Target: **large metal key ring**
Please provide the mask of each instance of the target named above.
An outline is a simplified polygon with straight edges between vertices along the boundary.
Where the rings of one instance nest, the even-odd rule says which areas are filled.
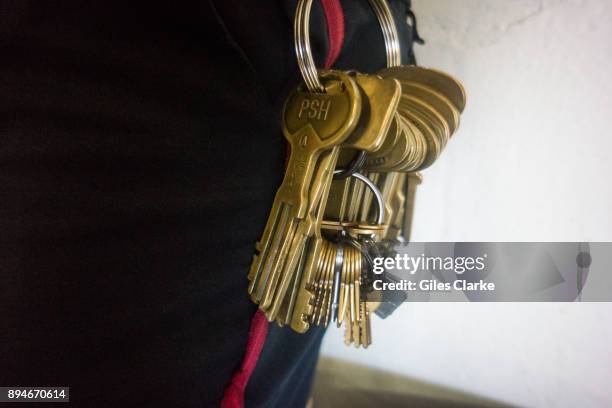
[[[325,88],[319,80],[317,69],[315,65],[310,44],[310,34],[309,30],[310,14],[313,0],[298,0],[294,22],[294,34],[295,48],[298,65],[304,79],[305,84],[310,92],[321,93],[325,93]],[[396,25],[386,0],[369,0],[370,4],[374,11],[381,26],[385,43],[388,67],[397,66],[401,64],[401,58],[400,45]]]
[[[394,18],[388,6],[387,0],[368,0],[376,15],[382,30],[386,48],[387,60],[387,67],[397,66],[401,65],[401,54],[399,38]]]

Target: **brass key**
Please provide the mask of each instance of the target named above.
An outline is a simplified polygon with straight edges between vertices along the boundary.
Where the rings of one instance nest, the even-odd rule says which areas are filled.
[[[466,96],[465,91],[461,83],[446,73],[434,69],[411,65],[402,65],[404,66],[391,67],[380,70],[378,74],[384,77],[391,77],[400,80],[413,81],[430,87],[437,90],[448,98],[452,102],[459,112],[463,112],[466,101]]]
[[[386,190],[382,190],[388,216],[388,228],[382,240],[394,241],[398,240],[402,232],[405,207],[405,193],[406,173],[391,173],[387,176],[395,176],[387,182],[392,183],[392,185],[388,187],[389,195],[386,195]]]
[[[403,162],[410,153],[411,145],[408,138],[409,135],[403,118],[398,116],[397,120],[398,130],[394,145],[387,151],[379,152],[375,152],[367,157],[365,163],[364,168],[369,171],[378,172],[386,172],[391,171],[394,167]],[[399,105],[397,109],[401,109]]]
[[[401,94],[401,88],[398,81],[393,79],[388,79],[356,73],[354,78],[362,94],[362,110],[359,123],[351,136],[342,144],[342,148],[369,151],[379,148],[382,144],[391,124],[392,119],[398,105]],[[318,214],[303,224],[303,229],[296,234],[287,266],[284,276],[300,275],[302,280],[301,290],[290,294],[291,298],[297,296],[295,312],[292,318],[292,327],[297,331],[305,331],[308,327],[307,323],[303,316],[308,315],[311,295],[305,288],[312,278],[315,261],[320,256],[322,236],[320,234],[320,227],[328,197],[325,193],[323,206],[318,208]],[[296,261],[304,256],[303,251],[306,246],[312,251],[310,255],[311,259],[305,263],[305,269],[301,271],[291,272],[299,262]],[[327,185],[327,194],[331,185],[331,176]],[[276,304],[273,311],[278,310],[282,304]],[[284,282],[280,290],[287,290]],[[314,241],[306,244],[305,240]]]
[[[276,195],[267,224],[261,239],[256,246],[259,253],[254,257],[249,274],[249,293],[257,304],[265,297],[264,307],[268,306],[272,300],[271,296],[278,280],[279,270],[282,266],[299,219],[306,217],[315,168],[321,153],[336,146],[348,137],[357,124],[361,107],[361,96],[356,84],[346,73],[331,71],[321,75],[326,88],[326,93],[319,94],[306,92],[299,88],[290,95],[284,107],[283,122],[283,132],[291,147],[291,153],[283,181]]]
[[[422,181],[421,173],[416,172],[412,173],[407,173],[404,188],[405,201],[403,218],[402,219],[402,229],[401,234],[406,242],[409,242],[411,234],[412,224],[416,194],[416,190]]]
[[[310,204],[308,212],[305,218],[298,221],[296,231],[292,239],[288,254],[282,270],[280,281],[270,308],[266,313],[267,316],[270,321],[275,319],[281,307],[285,301],[292,302],[291,298],[295,297],[293,292],[289,293],[289,299],[284,298],[290,284],[301,275],[301,270],[297,270],[298,263],[304,256],[306,248],[312,248],[306,240],[314,234],[318,220],[322,219],[322,207],[327,200],[328,195],[334,168],[337,161],[339,151],[339,147],[335,146],[321,157],[311,191]],[[261,306],[267,307],[268,301],[265,299]],[[271,286],[270,291],[275,290]]]

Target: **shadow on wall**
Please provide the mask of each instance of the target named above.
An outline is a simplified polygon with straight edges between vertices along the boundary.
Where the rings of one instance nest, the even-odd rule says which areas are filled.
[[[312,392],[313,398],[309,405],[314,408],[349,407],[354,408],[379,406],[390,407],[432,408],[443,407],[480,407],[493,408],[510,407],[508,405],[469,394],[445,387],[439,386],[383,371],[335,359],[322,358],[318,364]]]

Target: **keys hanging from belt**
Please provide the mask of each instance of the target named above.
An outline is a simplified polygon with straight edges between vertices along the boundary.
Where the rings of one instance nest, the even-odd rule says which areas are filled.
[[[370,314],[380,305],[365,298],[374,280],[372,258],[382,255],[393,256],[396,244],[409,240],[416,188],[421,181],[420,171],[433,164],[459,125],[459,117],[465,105],[465,91],[457,80],[440,71],[414,66],[399,66],[399,44],[393,20],[385,0],[370,0],[384,31],[389,66],[375,75],[335,70],[317,71],[313,62],[308,40],[308,17],[312,0],[299,0],[296,12],[295,29],[298,63],[304,78],[304,84],[298,85],[286,100],[283,111],[283,133],[291,146],[291,153],[283,181],[277,193],[248,275],[250,296],[270,321],[289,326],[297,332],[305,332],[312,325],[345,324],[345,343],[366,347],[371,343]],[[396,298],[390,305],[386,303],[379,314],[385,318],[400,303]]]

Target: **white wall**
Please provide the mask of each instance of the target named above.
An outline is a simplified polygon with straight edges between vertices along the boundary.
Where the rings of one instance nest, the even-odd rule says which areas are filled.
[[[612,241],[612,2],[607,0],[573,1],[413,0],[421,34],[428,43],[416,49],[420,64],[448,71],[463,81],[469,98],[459,131],[435,165],[424,172],[424,181],[418,193],[413,234],[413,241]],[[612,406],[612,304],[515,304],[424,303],[403,305],[389,320],[373,319],[374,343],[368,351],[349,349],[342,342],[342,330],[330,329],[322,353],[398,372],[524,406],[537,407]]]

